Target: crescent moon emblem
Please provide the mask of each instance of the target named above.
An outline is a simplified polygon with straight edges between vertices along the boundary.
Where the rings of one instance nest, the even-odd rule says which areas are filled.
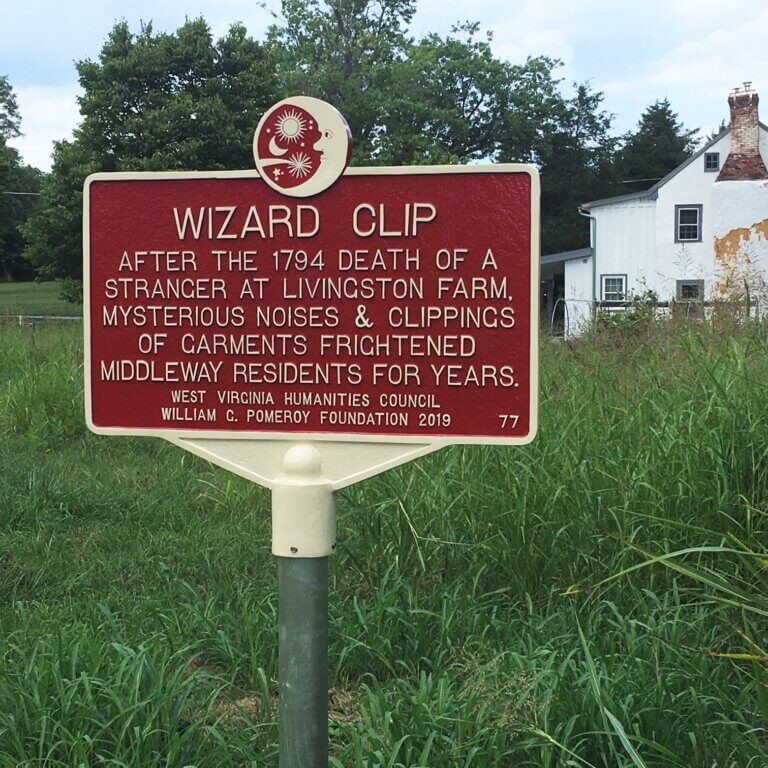
[[[275,136],[273,136],[269,143],[269,149],[270,153],[274,155],[281,156],[285,155],[289,150],[287,149],[282,149],[277,145]]]

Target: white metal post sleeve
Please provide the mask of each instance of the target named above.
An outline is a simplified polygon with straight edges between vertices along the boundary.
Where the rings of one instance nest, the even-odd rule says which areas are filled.
[[[296,444],[286,451],[282,464],[281,471],[272,488],[272,553],[278,557],[301,558],[327,557],[336,550],[336,519],[332,483],[322,477],[321,453],[314,447],[306,444]]]

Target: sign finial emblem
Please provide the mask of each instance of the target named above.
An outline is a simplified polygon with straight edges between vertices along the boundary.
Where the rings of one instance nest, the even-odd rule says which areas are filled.
[[[351,154],[351,132],[341,113],[327,102],[308,96],[295,96],[277,103],[261,119],[254,134],[253,151],[257,170],[267,184],[280,193],[293,197],[308,197],[320,193],[335,183],[345,170]]]

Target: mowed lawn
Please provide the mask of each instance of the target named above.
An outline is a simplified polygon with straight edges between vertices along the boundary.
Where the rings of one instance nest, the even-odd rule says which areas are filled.
[[[768,364],[766,327],[712,324],[641,327],[628,337],[608,332],[575,342],[541,341],[541,433],[525,448],[457,446],[423,458],[338,493],[338,552],[332,559],[330,660],[332,767],[391,768],[757,768],[768,765]],[[34,334],[10,325],[0,333],[0,768],[97,766],[230,768],[277,766],[276,568],[270,552],[269,493],[157,439],[98,437],[83,427],[80,328],[44,326]]]
[[[0,315],[17,315],[78,316],[82,315],[82,306],[60,300],[60,287],[58,283],[52,282],[26,282],[6,283],[0,282]]]

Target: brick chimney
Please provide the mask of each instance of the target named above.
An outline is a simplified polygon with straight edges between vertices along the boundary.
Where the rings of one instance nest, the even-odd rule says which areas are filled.
[[[768,172],[759,151],[758,93],[751,89],[750,84],[745,84],[744,90],[736,89],[728,96],[730,111],[730,131],[731,147],[730,152],[715,181],[752,180],[768,179]]]

